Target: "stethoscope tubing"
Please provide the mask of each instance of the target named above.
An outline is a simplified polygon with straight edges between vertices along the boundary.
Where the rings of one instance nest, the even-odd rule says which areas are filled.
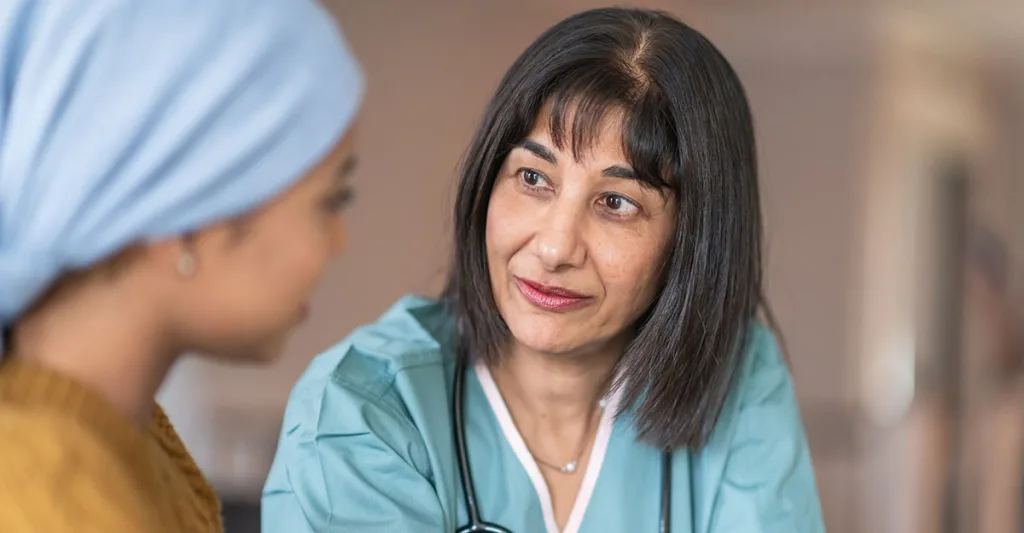
[[[465,357],[460,355],[456,365],[453,387],[453,401],[452,410],[457,462],[469,523],[457,529],[455,533],[511,533],[510,531],[498,525],[481,521],[474,485],[469,466],[467,445],[465,437],[464,410],[464,391],[467,368]],[[669,533],[671,529],[672,450],[662,452],[662,470],[659,533]],[[691,513],[693,513],[693,482],[691,474],[690,483]],[[696,532],[695,528],[691,531]]]

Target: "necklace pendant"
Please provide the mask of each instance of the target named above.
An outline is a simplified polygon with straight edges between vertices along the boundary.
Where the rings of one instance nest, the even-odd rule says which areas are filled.
[[[575,472],[577,466],[577,462],[578,461],[574,460],[567,463],[559,469],[562,473],[571,474]]]

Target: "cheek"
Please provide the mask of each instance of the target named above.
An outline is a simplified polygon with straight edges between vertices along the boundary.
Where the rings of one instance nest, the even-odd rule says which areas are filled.
[[[283,232],[274,239],[268,240],[259,254],[265,267],[263,283],[278,285],[282,290],[308,292],[316,285],[328,262],[336,245],[333,235],[318,228],[312,228],[305,232]],[[299,295],[304,298],[308,295]]]
[[[531,218],[528,212],[529,207],[518,199],[516,193],[508,187],[499,184],[495,187],[489,203],[486,230],[486,241],[487,253],[492,273],[497,269],[503,270],[506,264],[524,244],[529,234],[528,222]]]
[[[642,313],[651,303],[658,292],[660,267],[663,255],[663,245],[658,242],[638,241],[630,238],[627,242],[608,243],[591,250],[592,257],[606,291],[607,303],[632,315]]]
[[[239,288],[250,292],[248,300],[252,306],[274,315],[275,310],[289,312],[306,301],[310,296],[331,257],[334,244],[330,234],[310,224],[297,224],[279,225],[257,234],[250,235],[236,262],[237,268],[250,274],[243,279],[239,275],[239,281],[244,281],[245,287]]]

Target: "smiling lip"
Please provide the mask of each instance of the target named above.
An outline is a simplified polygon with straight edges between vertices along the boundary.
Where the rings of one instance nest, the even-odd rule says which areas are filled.
[[[542,309],[550,311],[567,311],[581,307],[590,301],[591,297],[558,287],[544,285],[517,277],[513,277],[522,295],[532,304]]]

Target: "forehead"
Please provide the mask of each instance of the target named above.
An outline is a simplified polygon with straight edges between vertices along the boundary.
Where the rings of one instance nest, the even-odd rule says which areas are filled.
[[[558,110],[549,102],[540,111],[526,138],[540,143],[555,153],[560,163],[571,162],[578,164],[598,164],[610,161],[621,164],[628,162],[624,142],[624,128],[625,113],[617,108],[603,110],[585,109],[581,110],[578,105],[570,105]]]

